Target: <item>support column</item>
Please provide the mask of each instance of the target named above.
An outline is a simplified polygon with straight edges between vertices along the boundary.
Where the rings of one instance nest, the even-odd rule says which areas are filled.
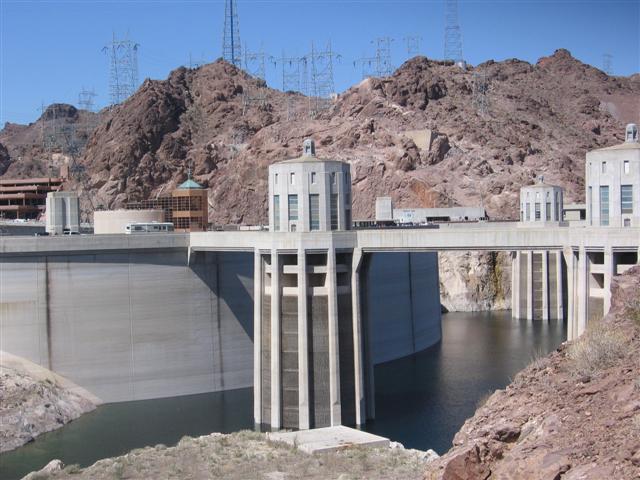
[[[327,284],[328,304],[328,339],[330,387],[330,408],[331,426],[341,425],[340,381],[339,362],[338,313],[337,294],[336,253],[332,244],[327,253],[327,275],[326,280]]]
[[[527,283],[526,287],[527,297],[527,311],[526,318],[531,321],[534,317],[533,286],[533,251],[527,251]]]
[[[603,311],[603,316],[607,315],[610,309],[611,305],[611,287],[612,279],[615,274],[615,267],[614,254],[611,246],[607,246],[609,247],[605,247],[604,254],[604,288]]]
[[[563,278],[562,261],[563,257],[562,252],[558,251],[559,252],[555,252],[556,258],[556,296],[557,300],[556,311],[556,318],[560,320],[564,318],[564,310],[565,300],[563,297]]]
[[[577,315],[577,327],[575,333],[577,337],[583,334],[587,326],[588,312],[589,289],[588,284],[588,260],[586,251],[584,247],[579,247],[578,270],[578,278],[576,295]]]
[[[512,264],[512,318],[520,319],[520,310],[519,312],[520,301],[520,252],[516,251],[517,252],[511,252]]]
[[[280,286],[280,260],[276,249],[272,249],[271,252],[271,420],[270,424],[273,431],[281,428],[281,414],[282,410],[281,403],[281,348],[280,333],[281,323],[280,306],[282,293]]]
[[[262,355],[261,346],[262,310],[263,282],[262,260],[260,252],[257,248],[254,252],[254,332],[253,338],[254,344],[253,353],[254,351],[254,421],[257,426],[263,423],[262,416],[262,390],[261,367],[261,359]]]
[[[541,267],[542,283],[542,320],[549,320],[549,283],[548,260],[549,252],[545,250],[542,253],[542,263]]]
[[[306,254],[304,249],[300,248],[297,255],[298,271],[297,277],[298,285],[298,372],[299,400],[298,405],[299,409],[299,430],[310,429],[309,406],[309,373],[308,358],[309,354],[308,343],[308,322],[307,282],[306,261]]]
[[[355,397],[355,413],[356,425],[364,425],[366,422],[366,413],[364,381],[364,360],[362,348],[362,323],[360,303],[360,268],[362,257],[362,250],[356,247],[353,252],[351,269],[352,275],[351,279],[353,330],[354,354],[354,375]]]
[[[574,252],[571,248],[567,248],[564,252],[565,262],[567,266],[567,292],[568,296],[567,303],[567,339],[572,340],[577,337],[576,332],[575,297],[574,290],[575,292],[575,281],[576,265]]]

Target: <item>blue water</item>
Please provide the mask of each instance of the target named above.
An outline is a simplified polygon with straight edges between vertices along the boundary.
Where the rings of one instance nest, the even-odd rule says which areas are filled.
[[[484,313],[451,313],[443,315],[443,339],[441,343],[416,355],[377,366],[375,370],[376,398],[376,420],[367,424],[365,429],[400,442],[409,448],[426,449],[431,448],[442,454],[450,447],[453,436],[467,418],[473,414],[479,399],[491,391],[505,386],[513,376],[535,356],[553,350],[566,338],[562,322],[523,321],[511,319],[510,312],[488,312]],[[35,441],[16,450],[0,455],[0,480],[18,479],[27,473],[40,468],[55,457],[67,464],[87,466],[102,458],[120,455],[132,449],[159,444],[174,445],[185,435],[195,436],[216,432],[228,433],[236,430],[253,428],[252,388],[234,391],[105,405],[58,430],[42,435]]]

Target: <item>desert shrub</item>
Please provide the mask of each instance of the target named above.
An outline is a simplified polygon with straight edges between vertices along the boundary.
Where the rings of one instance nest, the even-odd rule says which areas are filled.
[[[640,298],[635,298],[625,305],[624,314],[627,317],[638,327],[640,327]]]
[[[627,343],[625,336],[618,330],[610,326],[602,324],[598,324],[588,329],[573,345],[569,346],[568,355],[572,363],[572,367],[575,373],[579,375],[592,375],[613,365],[624,353]]]
[[[69,474],[73,475],[74,474],[78,474],[82,472],[82,471],[81,467],[77,464],[67,465],[63,470],[63,472]]]

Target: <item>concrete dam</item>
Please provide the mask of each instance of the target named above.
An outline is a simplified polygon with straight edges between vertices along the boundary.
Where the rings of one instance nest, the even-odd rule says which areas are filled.
[[[3,255],[0,264],[0,349],[24,357],[65,376],[109,402],[145,399],[252,387],[254,380],[253,310],[254,282],[254,255],[246,252],[189,252],[187,234],[165,235],[165,246],[101,251],[57,251],[34,255]],[[364,280],[371,287],[363,292],[373,362],[378,363],[409,355],[440,341],[440,310],[436,253],[377,253],[370,256]],[[41,239],[44,244],[58,239]]]

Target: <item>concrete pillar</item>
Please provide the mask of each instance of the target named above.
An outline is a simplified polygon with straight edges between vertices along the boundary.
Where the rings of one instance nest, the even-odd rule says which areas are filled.
[[[306,255],[304,249],[300,248],[297,256],[298,272],[298,361],[299,411],[299,429],[310,429],[309,408],[309,373],[308,358],[309,354],[308,343],[308,325],[307,321],[308,315],[307,288]]]
[[[527,311],[526,318],[531,321],[534,317],[533,310],[534,310],[533,295],[533,251],[527,251],[527,283],[526,287],[527,301]]]
[[[549,251],[542,251],[542,264],[541,268],[542,282],[542,320],[549,320],[549,284],[548,259]]]
[[[336,253],[332,245],[327,252],[327,275],[326,279],[328,298],[328,326],[330,390],[330,408],[331,426],[341,425],[340,381],[339,362],[339,344],[337,292]]]
[[[575,331],[576,333],[575,299],[574,295],[576,266],[575,257],[572,248],[567,248],[564,252],[565,262],[567,266],[567,292],[568,296],[567,303],[567,339],[572,341],[576,336]]]
[[[588,260],[586,251],[584,247],[579,248],[577,290],[575,293],[577,309],[577,327],[575,333],[576,338],[585,332],[588,316],[588,301],[589,297],[588,276]]]
[[[270,425],[273,430],[277,430],[281,428],[281,383],[280,379],[281,367],[281,349],[280,334],[281,322],[280,307],[281,299],[280,276],[280,261],[277,250],[273,249],[271,252],[271,420]]]
[[[262,259],[259,249],[254,250],[254,335],[253,337],[254,345],[254,422],[258,425],[263,424],[262,415],[262,400],[261,361],[262,354],[261,349],[262,307],[263,283]]]
[[[360,268],[362,257],[362,251],[359,247],[353,250],[351,273],[352,271],[351,283],[352,303],[354,354],[354,375],[355,397],[355,411],[356,425],[362,425],[366,423],[366,413],[364,381],[364,358],[362,348],[362,323],[360,301]]]
[[[563,297],[563,273],[562,264],[563,256],[561,251],[557,251],[559,252],[555,252],[556,258],[556,269],[555,273],[556,277],[556,295],[557,301],[555,314],[555,318],[560,319],[564,319],[564,310],[565,300]]]
[[[519,306],[520,302],[520,257],[520,252],[511,252],[512,264],[512,318],[520,318]]]
[[[611,305],[611,287],[612,279],[615,274],[615,260],[613,251],[611,246],[606,246],[604,252],[604,291],[603,312],[603,316],[609,312]]]

